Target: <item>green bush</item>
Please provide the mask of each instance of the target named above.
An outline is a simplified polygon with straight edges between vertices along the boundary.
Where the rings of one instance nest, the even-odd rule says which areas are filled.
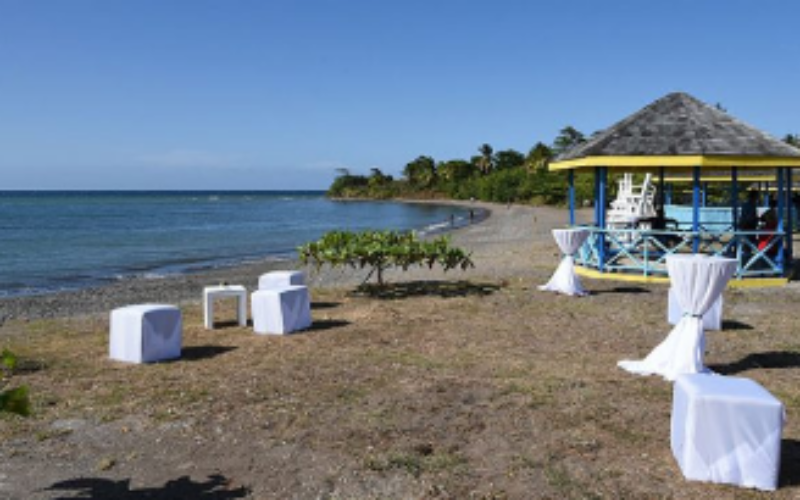
[[[326,264],[333,267],[370,268],[366,281],[375,273],[378,284],[384,284],[383,273],[388,268],[400,268],[405,271],[412,266],[425,266],[431,268],[438,263],[445,271],[457,268],[466,269],[474,266],[469,254],[458,248],[451,247],[446,236],[427,241],[420,240],[414,233],[390,231],[371,231],[357,232],[333,231],[324,235],[320,240],[303,245],[298,248],[300,261],[304,264],[312,264],[318,269]]]
[[[0,412],[5,412],[25,416],[30,415],[30,405],[27,387],[22,386],[13,389],[9,389],[0,391]],[[3,389],[7,385],[8,381],[17,367],[18,360],[17,356],[5,348],[0,355],[0,363],[2,366],[3,375],[2,384]]]

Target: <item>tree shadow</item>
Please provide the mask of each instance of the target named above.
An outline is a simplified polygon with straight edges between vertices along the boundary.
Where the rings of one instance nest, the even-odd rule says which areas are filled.
[[[781,465],[779,479],[780,487],[796,486],[800,484],[800,442],[792,439],[783,439],[781,443]]]
[[[335,308],[341,305],[341,303],[337,302],[312,302],[311,305],[311,309],[330,309]]]
[[[97,478],[84,478],[74,479],[58,482],[49,487],[46,491],[67,491],[72,492],[69,496],[55,497],[59,499],[77,499],[154,500],[170,500],[182,498],[189,499],[212,500],[223,500],[246,497],[250,492],[245,486],[232,487],[229,480],[222,475],[216,474],[208,477],[207,481],[194,481],[187,476],[168,481],[163,487],[136,489],[130,489],[130,479],[116,480]]]
[[[356,296],[363,296],[385,300],[394,300],[414,297],[433,296],[444,298],[449,298],[475,296],[488,296],[500,289],[500,285],[488,283],[474,283],[466,281],[411,281],[407,282],[380,285],[374,284],[365,284],[358,287],[351,295]]]
[[[709,369],[723,375],[730,375],[739,373],[753,369],[773,369],[800,368],[800,353],[792,352],[767,352],[761,353],[750,354],[738,361],[726,364],[708,365]]]
[[[236,349],[236,347],[232,346],[202,345],[204,346],[184,346],[181,351],[181,360],[188,361],[196,361],[215,357],[225,353]]]
[[[343,327],[352,324],[348,321],[344,320],[314,320],[311,326],[305,331],[308,332],[323,331]]]
[[[621,286],[609,289],[603,290],[591,290],[590,295],[613,294],[648,294],[652,292],[645,288],[629,286]]]
[[[753,330],[753,327],[751,325],[735,320],[722,320],[722,330]]]

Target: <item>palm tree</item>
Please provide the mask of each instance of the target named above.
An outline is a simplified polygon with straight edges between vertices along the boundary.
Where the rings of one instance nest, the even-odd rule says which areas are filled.
[[[493,148],[488,144],[484,144],[477,149],[481,155],[478,162],[478,166],[481,171],[484,175],[489,173],[492,169],[493,165]]]

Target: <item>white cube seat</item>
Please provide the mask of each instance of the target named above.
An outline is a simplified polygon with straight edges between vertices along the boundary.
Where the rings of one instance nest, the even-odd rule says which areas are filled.
[[[134,363],[146,363],[179,358],[181,354],[182,340],[182,318],[180,310],[176,306],[156,304],[133,305],[115,309],[111,312],[110,327],[109,356],[115,360]]]
[[[777,488],[780,462],[781,437],[784,421],[784,409],[783,404],[756,382],[745,378],[700,374],[678,376],[674,386],[671,422],[671,448],[686,479],[738,485],[772,491]]]
[[[284,334],[308,328],[312,324],[310,308],[310,300],[307,286],[289,286],[282,288],[259,290],[251,295],[252,314],[254,331],[258,334]]]
[[[723,312],[723,297],[721,294],[718,298],[703,316],[703,328],[707,331],[717,331],[722,330]],[[675,325],[682,319],[684,312],[680,305],[674,288],[670,287],[668,297],[668,323]]]
[[[303,271],[273,271],[261,275],[259,278],[258,290],[268,289],[283,288],[291,286],[301,286],[305,285],[305,277]]]

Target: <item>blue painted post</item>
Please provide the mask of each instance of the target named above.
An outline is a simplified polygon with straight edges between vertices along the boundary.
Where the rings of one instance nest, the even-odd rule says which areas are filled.
[[[570,169],[568,172],[568,185],[569,207],[569,222],[570,226],[575,226],[575,197],[574,174],[574,170]]]
[[[706,207],[707,205],[707,197],[708,183],[703,183],[702,186],[702,207]]]
[[[700,224],[699,217],[700,219],[700,167],[693,167],[693,202],[692,221],[693,241],[693,253],[698,253],[700,244],[699,234]]]
[[[667,203],[668,205],[672,205],[673,201],[673,184],[669,182],[667,192]]]
[[[597,167],[598,183],[599,227],[601,231],[598,238],[598,255],[599,259],[598,266],[600,271],[603,272],[605,263],[606,251],[606,240],[604,231],[606,227],[606,196],[607,174],[607,167]]]
[[[731,190],[730,195],[731,201],[733,228],[734,232],[738,230],[739,218],[739,198],[738,175],[738,167],[731,167]]]
[[[794,221],[793,183],[792,168],[787,168],[785,169],[787,189],[787,207],[788,205],[787,216],[787,262],[791,262],[793,259],[793,243]]]
[[[784,230],[785,200],[784,169],[780,167],[776,169],[777,179],[777,190],[776,194],[777,198],[777,224],[776,231],[781,234]],[[785,260],[784,251],[786,237],[784,237],[777,249],[778,251],[776,259],[776,263],[781,273],[783,273]]]
[[[768,207],[769,205],[769,191],[770,183],[768,182],[764,182],[763,186],[762,205],[764,207]]]

